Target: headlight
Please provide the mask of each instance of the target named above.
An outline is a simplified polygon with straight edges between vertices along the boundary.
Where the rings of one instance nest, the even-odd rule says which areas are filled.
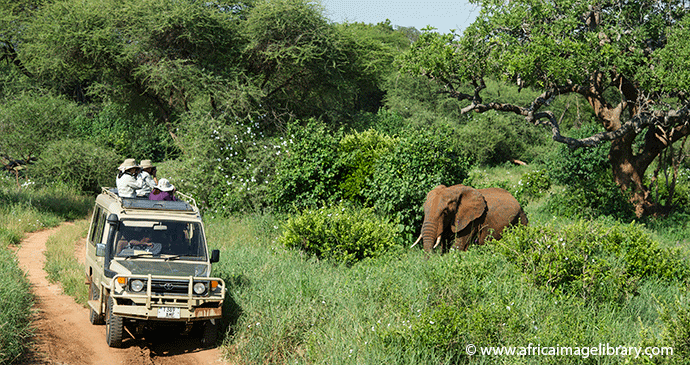
[[[143,281],[139,279],[135,279],[130,282],[130,286],[131,290],[135,292],[139,292],[143,290],[145,286]]]
[[[193,290],[195,294],[200,295],[204,294],[206,291],[206,284],[202,282],[196,282],[195,284],[194,282]]]

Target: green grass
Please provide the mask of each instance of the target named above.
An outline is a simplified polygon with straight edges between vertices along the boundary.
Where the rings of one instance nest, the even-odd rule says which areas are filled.
[[[12,363],[26,351],[32,337],[31,323],[33,296],[30,285],[24,273],[17,265],[16,257],[8,246],[19,244],[26,233],[57,225],[64,220],[76,217],[84,217],[93,204],[93,198],[86,198],[63,188],[35,189],[30,186],[19,189],[11,184],[5,184],[7,179],[3,179],[0,189],[0,363]]]
[[[8,249],[0,247],[0,364],[10,363],[20,356],[25,349],[28,341],[32,335],[32,330],[30,325],[31,311],[33,300],[30,290],[30,285],[22,270],[17,266],[14,254]]]
[[[427,260],[419,250],[400,249],[383,258],[370,260],[348,267],[308,257],[298,251],[287,250],[277,244],[278,226],[273,217],[252,217],[243,219],[212,220],[207,222],[209,242],[222,250],[221,262],[214,267],[215,273],[226,280],[230,293],[226,321],[229,326],[224,344],[237,364],[281,363],[318,364],[373,364],[378,363],[417,364],[421,363],[450,364],[471,362],[502,363],[587,363],[618,364],[623,359],[612,357],[542,357],[468,358],[464,352],[466,344],[481,346],[526,346],[530,343],[545,346],[595,346],[601,343],[631,346],[653,343],[659,346],[675,343],[659,313],[660,306],[670,306],[688,290],[683,281],[662,281],[652,278],[640,280],[634,294],[621,301],[584,301],[576,295],[555,292],[532,284],[528,276],[492,246],[476,247],[467,252],[452,252],[443,256],[433,255]]]
[[[80,264],[75,256],[75,243],[82,242],[88,232],[89,220],[79,220],[73,225],[68,225],[61,227],[57,233],[49,238],[46,244],[46,262],[44,268],[51,282],[59,282],[66,294],[74,297],[76,302],[85,306],[88,299],[88,287],[84,284],[85,280],[84,267]]]

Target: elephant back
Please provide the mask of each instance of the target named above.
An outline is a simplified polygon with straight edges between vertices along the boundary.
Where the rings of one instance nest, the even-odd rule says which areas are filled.
[[[484,196],[487,206],[487,214],[485,222],[485,229],[492,230],[492,236],[496,239],[500,239],[502,234],[503,228],[512,224],[522,223],[527,225],[527,219],[519,203],[511,193],[504,189],[499,188],[478,189]]]

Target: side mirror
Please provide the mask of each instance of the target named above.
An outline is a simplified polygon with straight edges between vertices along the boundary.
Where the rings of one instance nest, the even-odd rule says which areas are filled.
[[[104,257],[105,255],[105,251],[106,245],[102,243],[97,243],[96,246],[96,256],[99,257]]]
[[[111,225],[115,225],[119,224],[119,220],[117,215],[115,214],[110,214],[107,219],[107,222]]]
[[[214,263],[219,262],[220,255],[220,251],[218,249],[214,249],[211,253],[210,263]]]

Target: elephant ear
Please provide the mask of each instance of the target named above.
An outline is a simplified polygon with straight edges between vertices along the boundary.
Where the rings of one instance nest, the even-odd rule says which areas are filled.
[[[483,195],[477,190],[470,187],[464,187],[464,185],[460,195],[460,199],[456,213],[454,224],[452,228],[453,232],[457,233],[464,229],[473,221],[481,217],[485,212],[487,208],[487,205]]]

